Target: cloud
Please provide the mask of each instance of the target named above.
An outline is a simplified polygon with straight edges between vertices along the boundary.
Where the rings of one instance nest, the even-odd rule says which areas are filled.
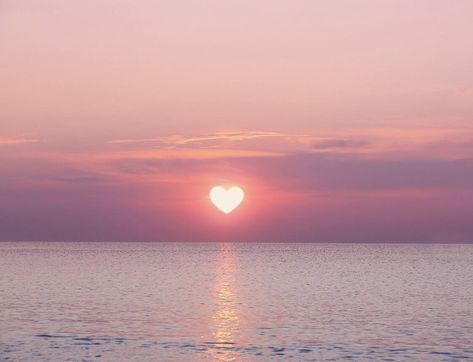
[[[0,171],[0,226],[3,239],[94,240],[226,240],[303,241],[469,241],[473,231],[471,221],[473,206],[473,159],[454,160],[417,158],[387,159],[381,154],[370,157],[355,153],[321,152],[304,152],[268,157],[257,155],[238,157],[238,152],[220,157],[208,156],[219,153],[218,149],[202,149],[206,156],[194,157],[191,149],[107,151],[93,159],[92,153],[59,155],[53,160],[50,153],[46,158],[37,153],[25,153],[23,157],[12,157],[2,160]],[[208,201],[208,186],[227,180],[241,184],[248,192],[248,199],[237,216],[239,221],[233,225],[215,223],[217,215]]]
[[[261,152],[267,155],[302,153],[306,152],[317,153],[330,153],[342,155],[364,155],[368,157],[402,158],[442,158],[459,159],[473,157],[473,148],[471,144],[473,133],[471,129],[459,129],[437,128],[428,129],[388,128],[372,128],[370,129],[348,129],[329,132],[321,130],[318,134],[312,134],[259,131],[229,131],[198,135],[174,135],[156,138],[136,139],[120,139],[109,141],[108,144],[123,145],[121,149],[152,153],[157,157],[182,158],[219,158],[226,157],[231,154],[237,158],[239,153],[251,157],[265,156]]]
[[[302,137],[297,135],[276,132],[258,131],[226,131],[224,132],[217,132],[205,135],[190,136],[180,135],[174,135],[154,138],[134,139],[118,139],[109,141],[110,144],[148,144],[150,143],[159,144],[163,146],[172,146],[176,147],[181,146],[204,146],[216,142],[239,142],[263,138],[283,138]]]
[[[25,144],[38,143],[39,141],[38,139],[30,138],[12,137],[14,138],[0,138],[0,146],[5,145],[16,145]]]
[[[80,169],[69,163],[39,164],[37,160],[12,162],[20,171],[11,170],[0,177],[0,225],[4,239],[93,240],[188,240],[205,241],[209,240],[272,241],[456,241],[460,242],[469,241],[473,230],[471,222],[473,201],[473,160],[391,160],[307,153],[272,157],[227,158],[213,159],[173,159],[125,158],[92,165],[87,169]],[[232,225],[215,222],[217,215],[207,200],[208,187],[221,176],[242,184],[248,191],[248,199],[237,216],[239,222]]]
[[[139,159],[143,160],[148,159],[162,159],[177,160],[181,159],[188,160],[228,159],[239,158],[266,157],[273,157],[282,155],[285,153],[259,150],[233,149],[222,148],[208,149],[152,149],[136,150],[114,153],[105,153],[101,156],[104,160],[123,159]]]
[[[382,190],[428,190],[444,188],[473,189],[473,159],[454,160],[436,159],[400,159],[368,158],[355,155],[346,155],[340,156],[304,153],[271,158],[241,160],[240,165],[250,174],[264,180],[272,180],[272,184],[277,184],[281,189],[298,190],[309,193],[326,191],[375,192]]]
[[[437,189],[473,189],[473,159],[452,160],[446,159],[411,158],[401,159],[387,159],[382,157],[366,157],[357,154],[315,153],[303,153],[274,155],[270,157],[263,156],[207,158],[155,158],[151,157],[141,158],[124,157],[111,160],[109,166],[120,176],[142,175],[143,179],[157,177],[170,179],[173,177],[180,182],[187,182],[201,178],[210,179],[225,175],[230,179],[250,179],[273,187],[285,193],[294,193],[315,194],[323,192],[359,192],[363,193],[391,191],[399,192],[417,190],[431,191]]]
[[[317,150],[340,149],[348,149],[359,148],[364,147],[370,145],[370,142],[365,140],[355,139],[340,139],[332,138],[334,139],[327,138],[329,139],[321,139],[317,140],[313,143],[312,147]]]

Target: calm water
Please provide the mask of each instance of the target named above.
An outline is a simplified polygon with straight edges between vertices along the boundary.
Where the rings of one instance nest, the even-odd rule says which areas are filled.
[[[423,360],[427,361],[473,359],[473,245],[264,244],[56,243],[39,242],[35,243],[0,243],[0,360],[11,361],[181,361],[336,360],[350,358],[360,360]]]

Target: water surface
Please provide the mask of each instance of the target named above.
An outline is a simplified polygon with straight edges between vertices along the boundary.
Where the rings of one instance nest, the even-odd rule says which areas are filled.
[[[405,360],[446,361],[473,358],[473,245],[266,244],[111,243],[0,242],[0,360],[11,361],[248,361],[271,360]]]

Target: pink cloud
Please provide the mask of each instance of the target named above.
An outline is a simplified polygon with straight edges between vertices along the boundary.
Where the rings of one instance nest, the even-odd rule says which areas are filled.
[[[473,231],[471,224],[473,205],[473,159],[422,158],[422,154],[394,159],[385,157],[384,153],[369,157],[355,152],[350,154],[305,152],[267,156],[260,155],[204,157],[193,157],[190,153],[169,157],[149,152],[124,151],[107,153],[103,149],[100,155],[74,153],[60,155],[28,153],[19,158],[3,153],[0,171],[0,230],[3,239],[98,240],[134,240],[205,241],[212,240],[255,241],[428,241],[469,242]],[[242,206],[229,218],[222,217],[209,202],[207,193],[213,184],[227,181],[238,183],[246,189],[247,198]]]
[[[18,145],[36,143],[41,142],[37,139],[32,138],[12,137],[14,138],[0,138],[0,146],[5,145],[3,146],[10,145]]]

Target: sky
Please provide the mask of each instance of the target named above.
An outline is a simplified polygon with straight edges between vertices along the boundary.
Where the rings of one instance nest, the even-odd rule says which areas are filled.
[[[473,242],[473,25],[473,2],[469,0],[185,0],[81,0],[0,0],[0,240],[171,241],[404,242]],[[247,196],[239,208],[225,216],[209,202],[208,191],[216,184],[240,185]]]

